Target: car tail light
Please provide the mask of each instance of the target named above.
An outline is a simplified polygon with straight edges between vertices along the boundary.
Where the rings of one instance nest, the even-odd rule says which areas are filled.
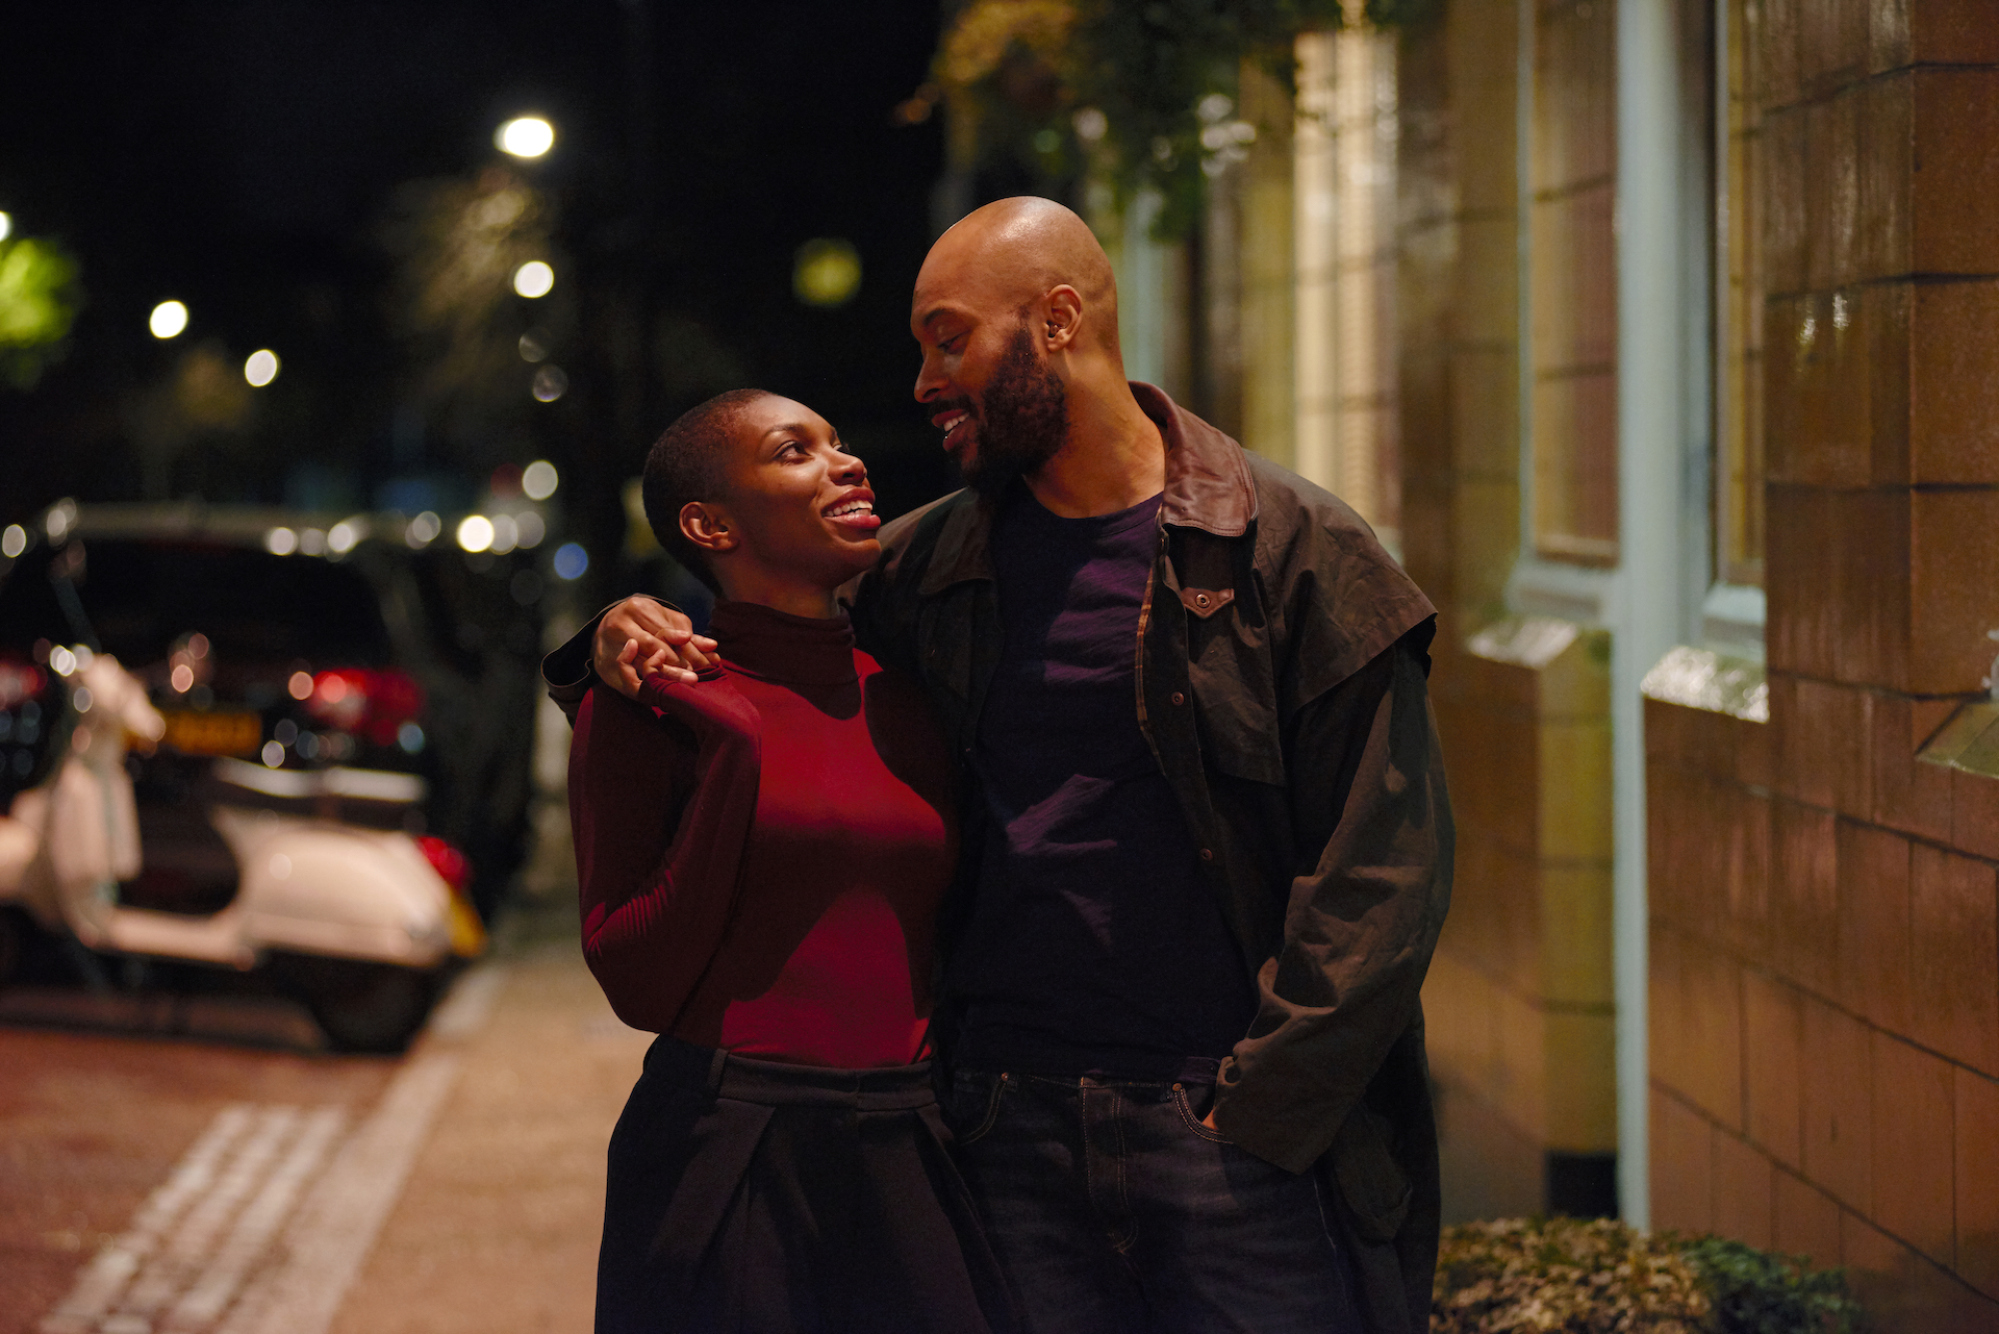
[[[422,689],[413,679],[403,672],[354,668],[324,670],[312,677],[312,691],[305,701],[307,711],[319,722],[347,733],[363,735],[372,744],[384,747],[395,743],[400,725],[415,720],[423,707]]]
[[[416,842],[428,861],[455,894],[464,894],[469,886],[471,867],[465,854],[441,838],[429,834],[417,837]]]

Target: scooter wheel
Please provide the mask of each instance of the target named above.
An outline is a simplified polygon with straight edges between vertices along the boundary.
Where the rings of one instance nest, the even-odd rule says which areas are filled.
[[[424,1024],[438,991],[435,974],[390,965],[323,961],[313,972],[304,999],[334,1049],[353,1052],[389,1053],[402,1051]]]

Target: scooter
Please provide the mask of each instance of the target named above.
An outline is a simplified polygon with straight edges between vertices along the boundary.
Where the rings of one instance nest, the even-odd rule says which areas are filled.
[[[174,960],[237,970],[267,967],[304,1000],[335,1047],[350,1050],[398,1050],[420,1026],[451,969],[485,949],[485,932],[466,895],[466,859],[441,840],[343,821],[336,815],[354,801],[390,811],[422,801],[424,781],[416,775],[336,767],[314,770],[273,768],[226,756],[196,756],[185,762],[200,779],[185,818],[201,825],[209,860],[232,859],[234,866],[208,866],[208,883],[235,884],[226,902],[170,912],[128,901],[146,878],[178,875],[174,848],[148,848],[128,758],[151,754],[168,741],[168,719],[150,703],[145,685],[109,655],[55,646],[46,664],[0,663],[0,711],[14,740],[33,731],[45,776],[16,795],[0,822],[0,937],[17,924],[9,908],[96,956]],[[0,939],[0,983],[11,952]]]

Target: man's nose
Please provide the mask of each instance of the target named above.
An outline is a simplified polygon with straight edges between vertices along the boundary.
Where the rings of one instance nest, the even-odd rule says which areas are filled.
[[[914,396],[919,403],[928,402],[940,394],[946,382],[944,376],[935,369],[932,357],[925,355],[914,385]]]

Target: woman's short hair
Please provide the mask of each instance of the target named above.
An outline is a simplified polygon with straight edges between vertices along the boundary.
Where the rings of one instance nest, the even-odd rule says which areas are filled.
[[[722,393],[681,414],[651,446],[642,474],[641,491],[646,518],[662,548],[718,595],[722,592],[702,550],[689,541],[679,527],[680,511],[689,502],[723,498],[726,461],[736,425],[745,406],[769,395],[768,391],[748,387]]]

